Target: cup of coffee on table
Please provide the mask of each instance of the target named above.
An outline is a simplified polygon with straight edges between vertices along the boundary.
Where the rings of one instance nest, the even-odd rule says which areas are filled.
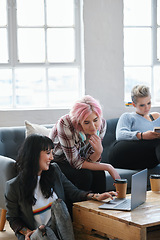
[[[125,198],[126,197],[127,187],[127,179],[115,179],[114,183],[116,190],[118,193],[117,198]]]
[[[154,192],[160,192],[160,175],[158,174],[154,174],[150,175],[150,180],[151,190]]]

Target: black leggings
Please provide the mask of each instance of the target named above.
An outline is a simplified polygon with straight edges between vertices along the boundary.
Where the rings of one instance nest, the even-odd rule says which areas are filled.
[[[160,139],[155,139],[153,140],[131,140],[119,141],[115,141],[110,148],[109,153],[109,163],[113,165],[114,167],[118,168],[131,169],[135,170],[136,169],[153,168],[154,167],[160,163]]]
[[[105,172],[103,171],[93,171],[86,169],[76,169],[72,167],[71,166],[67,161],[64,161],[60,162],[56,162],[59,166],[61,170],[68,179],[76,186],[80,189],[83,190],[87,191],[91,191],[95,193],[102,193],[106,191],[106,185]]]

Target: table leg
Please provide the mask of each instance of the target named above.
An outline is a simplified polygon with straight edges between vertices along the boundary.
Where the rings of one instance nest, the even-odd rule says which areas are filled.
[[[6,210],[4,209],[2,209],[1,213],[0,226],[0,231],[3,231],[6,220]]]

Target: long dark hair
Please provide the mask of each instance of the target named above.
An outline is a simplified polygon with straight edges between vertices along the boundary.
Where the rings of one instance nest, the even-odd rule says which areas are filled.
[[[36,187],[37,183],[37,179],[39,170],[39,164],[40,152],[53,149],[54,145],[51,139],[45,136],[36,134],[33,134],[26,138],[19,151],[16,163],[17,170],[19,174],[18,176],[20,180],[20,183],[22,199],[24,199],[33,205],[35,204],[36,200],[34,197],[34,191]],[[45,198],[49,198],[53,193],[53,172],[51,171],[51,167],[46,171],[42,171],[40,182],[41,190]]]

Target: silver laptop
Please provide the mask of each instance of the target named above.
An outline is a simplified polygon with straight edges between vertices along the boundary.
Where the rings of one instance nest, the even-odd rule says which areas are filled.
[[[147,169],[145,169],[141,171],[133,175],[132,174],[131,189],[131,198],[127,199],[121,199],[115,198],[104,204],[98,207],[101,209],[106,209],[117,210],[130,211],[134,209],[146,201],[147,182]]]

